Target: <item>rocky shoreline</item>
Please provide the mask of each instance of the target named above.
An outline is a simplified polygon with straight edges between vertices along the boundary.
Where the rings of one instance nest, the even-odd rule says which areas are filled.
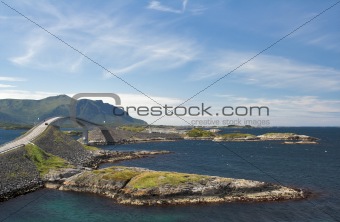
[[[84,166],[80,166],[73,168],[66,168],[54,170],[50,170],[48,174],[41,176],[33,164],[28,161],[25,156],[25,150],[23,149],[13,151],[1,157],[10,161],[1,161],[1,165],[2,169],[1,173],[0,202],[8,200],[17,196],[32,192],[43,187],[49,187],[49,188],[61,183],[71,176],[98,168],[100,164],[107,163],[112,163],[127,160],[143,158],[149,157],[153,155],[169,154],[169,151],[131,151],[125,152],[100,150],[90,152],[91,159]],[[13,165],[21,167],[14,173],[6,174],[5,171],[12,171]]]
[[[118,203],[132,205],[177,205],[199,203],[238,202],[253,202],[272,201],[302,199],[307,197],[307,192],[278,185],[262,182],[242,179],[224,178],[215,176],[211,176],[170,172],[154,171],[143,168],[125,167],[116,166],[114,167],[92,171],[83,172],[66,179],[62,184],[50,186],[52,188],[67,191],[86,192],[98,194],[114,199]]]
[[[103,131],[97,128],[89,131],[88,137],[88,141],[89,145],[99,145],[122,144],[139,143],[148,142],[155,142],[176,141],[184,139],[181,135],[174,133],[158,133],[154,132],[150,133],[142,132],[133,132],[125,130],[117,129],[113,129],[113,128]]]
[[[92,160],[86,164],[89,167],[80,166],[73,168],[66,168],[50,170],[46,175],[42,176],[34,169],[29,169],[25,175],[30,175],[29,180],[20,177],[16,177],[21,181],[11,180],[7,187],[13,188],[9,190],[1,188],[0,201],[4,201],[19,195],[34,191],[43,187],[53,189],[68,191],[86,192],[98,194],[112,198],[118,203],[132,205],[176,205],[200,203],[236,202],[250,202],[289,200],[302,199],[307,197],[307,193],[301,190],[291,188],[279,185],[256,181],[203,175],[156,171],[143,168],[125,167],[116,166],[108,168],[98,169],[100,164],[147,157],[154,155],[168,154],[171,152],[165,151],[144,151],[130,152],[108,151],[98,149],[89,152]],[[18,164],[13,162],[13,158],[18,157],[18,154],[25,158],[25,149],[10,152],[8,158],[12,161],[12,166]],[[28,162],[21,166],[27,167]],[[19,162],[24,162],[22,158]]]
[[[16,196],[31,192],[44,186],[50,188],[68,191],[88,192],[103,195],[114,199],[117,203],[135,205],[171,205],[197,203],[227,202],[242,201],[269,201],[302,199],[307,197],[307,192],[279,185],[256,181],[203,175],[157,171],[141,168],[121,167],[117,166],[108,168],[98,169],[101,164],[148,157],[155,155],[169,154],[169,151],[138,151],[132,152],[108,151],[80,144],[56,128],[51,126],[32,143],[0,155],[1,160],[0,165],[1,169],[0,201],[5,201]],[[308,142],[313,141],[309,136],[283,135],[268,135],[270,139],[277,140],[284,138],[303,139]]]
[[[28,193],[36,190],[43,187],[43,182],[38,173],[34,164],[25,157],[26,152],[23,147],[7,153],[0,156],[1,159],[0,164],[0,176],[1,180],[0,187],[0,202],[8,200],[16,196]]]
[[[148,157],[154,155],[171,153],[167,151],[143,151],[131,152],[107,151],[92,147],[92,150],[74,140],[54,127],[49,127],[42,135],[35,139],[31,148],[24,146],[0,155],[0,179],[0,202],[5,201],[14,197],[34,191],[43,187],[46,182],[55,181],[61,181],[75,174],[88,170],[96,169],[101,164],[107,162],[115,162],[125,160]],[[59,163],[66,163],[66,167]],[[44,173],[46,170],[47,174]]]
[[[318,138],[313,137],[305,135],[300,135],[293,133],[266,133],[266,134],[255,136],[256,135],[244,134],[227,134],[219,136],[214,137],[212,140],[216,142],[228,141],[237,142],[250,142],[255,141],[253,142],[264,141],[284,141],[285,144],[317,144]]]
[[[94,129],[89,132],[89,145],[127,144],[133,143],[156,142],[174,141],[183,140],[208,140],[216,142],[250,142],[273,141],[283,141],[284,144],[318,144],[318,138],[313,137],[305,135],[301,135],[293,133],[268,133],[261,135],[256,135],[240,133],[216,134],[210,131],[195,128],[190,131],[196,132],[196,135],[189,131],[185,134],[174,133],[154,132],[149,133],[145,132],[133,132],[125,130],[117,129],[110,129],[104,132],[99,129]]]

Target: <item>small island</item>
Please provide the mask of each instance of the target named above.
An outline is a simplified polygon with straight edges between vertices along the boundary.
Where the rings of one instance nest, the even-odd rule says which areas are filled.
[[[211,131],[199,128],[195,128],[187,131],[186,135],[183,139],[190,140],[211,140],[216,142],[229,141],[237,142],[252,141],[283,141],[283,144],[318,144],[316,143],[320,139],[305,135],[300,135],[293,133],[268,133],[261,135],[256,136],[256,135],[244,133],[237,133],[217,134]]]
[[[223,134],[220,129],[214,128],[201,128],[197,127],[193,128],[189,127],[184,129],[183,128],[169,127],[148,128],[144,126],[123,126],[115,128],[108,128],[104,136],[100,129],[94,129],[88,132],[88,143],[91,145],[126,144],[132,143],[153,142],[175,141],[184,140],[210,140],[216,142],[245,142],[278,141],[284,144],[318,144],[319,139],[310,136],[291,133],[266,133],[262,135],[252,135],[254,134],[236,132]],[[74,133],[66,132],[70,135],[76,134]]]
[[[141,168],[114,166],[109,168],[84,172],[73,176],[69,178],[59,186],[53,186],[57,189],[67,191],[88,192],[103,195],[112,198],[121,204],[142,205],[171,205],[201,203],[232,202],[239,201],[273,201],[293,199],[301,199],[306,197],[306,193],[301,190],[286,187],[263,182],[241,179],[225,178],[221,177],[173,172],[155,171]]]

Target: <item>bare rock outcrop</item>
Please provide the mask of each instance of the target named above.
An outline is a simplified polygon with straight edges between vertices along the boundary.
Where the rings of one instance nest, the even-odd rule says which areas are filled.
[[[203,203],[245,201],[273,201],[293,199],[301,199],[307,197],[304,191],[270,183],[241,179],[227,178],[212,176],[171,172],[155,171],[142,168],[124,167],[114,166],[116,167],[107,168],[90,172],[84,172],[69,178],[58,188],[61,190],[67,190],[100,194],[115,199],[118,203],[134,205],[175,205],[180,204]]]

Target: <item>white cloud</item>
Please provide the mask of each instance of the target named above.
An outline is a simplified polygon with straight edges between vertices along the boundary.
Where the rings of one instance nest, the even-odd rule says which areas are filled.
[[[160,1],[152,0],[149,4],[147,8],[150,9],[166,12],[177,13],[177,14],[184,13],[185,11],[189,0],[184,0],[182,1],[182,5],[181,9],[177,9],[167,6],[163,5]]]
[[[21,81],[27,81],[25,79],[16,77],[12,77],[0,76],[0,81],[16,82]]]
[[[145,106],[149,107],[154,106],[159,106],[159,104],[165,105],[169,105],[174,106],[179,104],[184,101],[183,100],[178,98],[169,97],[155,96],[148,96],[151,97],[149,98],[145,96],[141,94],[118,93],[117,93],[116,94],[120,97],[121,101],[121,105],[125,107],[128,106],[134,106],[136,107],[141,106]],[[106,97],[101,98],[93,97],[83,97],[89,99],[95,99],[93,100],[99,99],[103,101],[104,102],[112,104],[113,105],[117,105],[114,103],[114,99]],[[69,96],[73,96],[73,94],[68,94]],[[158,102],[157,104],[153,101],[154,100]],[[151,98],[154,99],[152,100],[150,99]]]
[[[25,53],[22,55],[17,56],[10,58],[10,61],[21,66],[28,65],[33,63],[37,64],[37,63],[33,61],[36,55],[41,49],[42,48],[44,43],[44,39],[40,37],[34,36],[35,37],[31,37],[26,43],[27,48]]]
[[[5,84],[0,84],[0,88],[12,88],[16,86]]]
[[[136,118],[142,119],[150,123],[156,121],[154,124],[181,125],[189,125],[196,120],[218,120],[222,121],[228,119],[235,119],[239,118],[259,120],[258,119],[270,120],[271,126],[300,126],[304,125],[315,126],[340,126],[340,100],[323,99],[317,96],[297,96],[289,97],[287,96],[274,99],[266,98],[256,98],[256,99],[231,95],[215,95],[215,97],[220,97],[227,98],[228,104],[226,105],[235,107],[240,106],[244,106],[248,107],[255,106],[265,106],[269,107],[270,112],[269,116],[263,115],[259,117],[257,116],[250,116],[242,117],[234,115],[232,117],[220,115],[214,117],[215,113],[221,113],[223,104],[219,101],[215,101],[210,99],[205,102],[203,102],[205,107],[212,107],[208,110],[214,115],[212,116],[191,116],[187,115],[178,117],[176,116],[166,116],[157,121],[157,119],[161,116],[139,116],[134,112],[130,111],[130,115]],[[136,94],[119,94],[122,100],[122,107],[132,106],[136,107],[145,106],[150,107],[159,105],[142,95]],[[184,100],[180,98],[162,97],[151,97],[162,104],[175,107],[183,102]],[[201,106],[202,101],[198,104],[192,103],[183,106],[187,107],[191,106]],[[112,103],[109,99],[103,99],[105,102]]]
[[[220,127],[223,120],[234,120],[241,119],[241,124],[246,120],[269,120],[270,124],[269,126],[340,126],[340,99],[323,99],[317,96],[286,96],[273,99],[267,98],[253,98],[227,94],[218,94],[213,97],[219,98],[218,101],[213,102],[214,100],[206,102],[206,106],[212,106],[210,110],[213,116],[188,116],[182,117],[188,122],[192,123],[192,121],[201,120],[220,120]],[[251,106],[267,106],[269,109],[269,115],[268,117],[264,111],[260,116],[254,115],[250,116],[249,113],[245,116],[237,116],[234,112],[234,116],[222,116],[222,110],[224,105],[231,106],[235,108],[239,106],[247,107],[249,111]],[[182,120],[173,118],[172,124],[176,124],[183,125]],[[215,113],[219,113],[219,116],[214,116]],[[220,100],[225,101],[222,105]],[[202,124],[208,126],[208,124]]]
[[[299,90],[307,90],[340,91],[340,70],[329,67],[322,66],[297,62],[283,57],[267,55],[261,55],[251,61],[243,65],[234,72],[229,75],[241,83],[266,87],[271,88],[299,88]],[[204,64],[200,71],[191,76],[191,80],[202,80],[208,78],[218,78],[226,74],[240,65],[256,54],[257,53],[249,53],[230,52],[219,55],[218,61],[210,61],[212,64]]]
[[[36,100],[43,99],[47,97],[60,95],[62,93],[47,92],[37,91],[15,90],[4,90],[0,90],[0,99],[32,99]],[[143,95],[139,94],[135,94],[117,93],[121,99],[121,106],[125,108],[125,109],[130,106],[136,107],[147,106],[145,107],[159,106],[159,105]],[[178,98],[168,97],[154,96],[150,97],[162,105],[175,106],[183,102],[183,100]],[[177,120],[179,124],[184,125],[187,123],[175,116],[170,117],[165,117],[160,121],[155,122],[155,124],[175,124]],[[160,116],[138,116],[131,108],[129,111],[130,116],[146,121],[149,123],[156,121]],[[85,97],[80,99],[101,100],[106,103],[117,105],[113,99],[105,97],[101,98],[93,97]],[[76,94],[71,93],[66,94],[71,97]]]
[[[322,99],[316,96],[303,96],[283,97],[275,99],[263,98],[251,98],[232,95],[223,95],[219,94],[214,97],[221,98],[228,98],[228,105],[235,107],[240,106],[267,106],[270,110],[270,116],[252,117],[247,116],[243,117],[235,116],[231,117],[215,116],[180,116],[180,118],[175,116],[166,116],[159,120],[160,116],[139,116],[130,108],[129,112],[132,117],[142,119],[150,123],[157,121],[153,124],[159,125],[161,124],[174,125],[188,125],[196,120],[218,120],[222,121],[226,119],[261,119],[270,120],[271,126],[297,126],[301,125],[318,126],[340,126],[340,100],[334,99]],[[59,93],[35,91],[15,90],[0,90],[0,99],[42,99],[51,96],[61,95]],[[160,106],[143,95],[137,94],[118,93],[122,102],[121,106],[125,108],[129,106],[138,107],[145,106],[147,107]],[[162,104],[175,107],[185,101],[180,98],[168,97],[152,96],[153,99]],[[216,102],[208,101],[205,107],[212,106],[211,113],[214,114],[217,112],[221,113],[221,102]],[[112,98],[93,98],[89,97],[88,99],[101,100],[116,106]],[[195,106],[199,106],[202,104],[190,104]],[[73,93],[69,93],[68,96],[72,97]]]
[[[206,7],[202,6],[198,5],[200,6],[192,7],[191,6],[190,12],[194,15],[200,15],[207,10],[209,9]]]
[[[143,95],[139,94],[126,94],[122,93],[124,94],[118,94],[121,98],[122,99],[122,103],[125,107],[126,105],[143,106],[149,106],[147,107],[156,106],[160,106],[148,98]],[[151,98],[161,104],[166,105],[164,104],[171,105],[177,105],[183,101],[182,99],[169,97],[154,96],[150,96]]]
[[[42,99],[47,97],[52,96],[60,95],[60,93],[45,92],[39,91],[35,91],[17,90],[0,90],[0,99]]]
[[[308,36],[308,39],[304,39],[303,42],[306,44],[314,45],[322,48],[328,50],[340,52],[340,47],[338,43],[338,39],[340,38],[340,34],[332,33],[334,34],[329,34],[313,37]]]
[[[7,82],[11,82],[26,81],[25,79],[16,77],[0,76],[0,81]],[[0,83],[0,88],[12,88],[16,87],[16,86],[8,84],[4,84]]]
[[[153,101],[149,98],[143,95],[139,94],[134,94],[118,93],[118,94],[121,99],[122,104],[121,105],[125,111],[127,107],[148,107],[149,109],[156,106],[159,107],[161,103],[161,105],[173,106],[174,107],[183,102],[183,100],[179,98],[168,97],[156,96],[150,96],[153,100],[157,101],[159,104],[158,104]],[[129,115],[135,118],[141,119],[149,123],[154,123],[152,122],[156,121],[155,124],[172,124],[177,122],[177,121],[181,122],[180,124],[184,125],[187,123],[175,116],[169,117],[165,117],[160,120],[157,120],[161,117],[159,116],[154,116],[150,115],[144,116],[139,116],[136,111],[132,110],[134,109],[129,109]],[[113,103],[113,99],[107,98],[101,98],[104,102],[109,103],[113,105],[116,105]]]
[[[282,117],[300,118],[301,117],[318,117],[326,115],[332,115],[340,117],[340,100],[334,99],[323,99],[317,96],[286,96],[279,98],[272,99],[268,98],[253,98],[243,97],[231,95],[214,95],[218,97],[228,98],[228,102],[235,106],[267,106],[274,112],[271,112],[271,116]]]
[[[147,40],[144,36],[139,40],[134,40],[136,44],[131,44],[129,47],[129,55],[124,55],[125,53],[121,51],[122,55],[117,63],[113,62],[116,66],[116,68],[110,68],[111,72],[119,75],[129,73],[137,70],[140,72],[145,69],[149,71],[169,69],[173,69],[181,66],[187,64],[187,63],[196,59],[199,52],[199,47],[195,46],[195,44],[187,40],[183,39],[179,39],[175,37],[171,38],[171,37],[160,39],[151,37]],[[117,51],[119,51],[120,46],[112,46],[113,48],[117,48]],[[112,75],[103,74],[107,77],[112,77]],[[127,36],[126,39],[131,38]]]
[[[113,18],[105,14],[99,15],[94,12],[89,12],[75,13],[71,10],[67,11],[62,11],[45,1],[41,7],[35,7],[35,4],[29,5],[35,13],[50,14],[43,21],[43,27],[50,31],[89,57],[115,73],[120,74],[130,73],[142,69],[144,71],[157,70],[161,68],[172,69],[183,65],[193,60],[200,50],[197,43],[190,39],[182,37],[176,34],[162,33],[150,26],[150,21],[146,21],[142,18],[136,20],[127,18],[113,8],[113,13],[117,15]],[[51,70],[49,69],[58,70],[64,72],[80,72],[84,70],[84,65],[87,64],[95,65],[81,55],[39,28],[32,29],[32,24],[23,20],[23,36],[17,36],[19,42],[25,42],[24,46],[17,49],[13,49],[14,56],[11,54],[10,61],[19,66],[24,66],[34,69]],[[186,7],[187,1],[182,1],[184,11]]]
[[[24,65],[30,62],[30,61],[33,57],[35,53],[33,49],[31,48],[30,48],[25,55],[14,57],[10,59],[13,63],[15,63],[19,65]]]

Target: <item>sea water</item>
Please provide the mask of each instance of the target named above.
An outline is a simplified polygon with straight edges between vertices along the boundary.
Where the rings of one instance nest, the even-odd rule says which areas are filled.
[[[314,193],[310,198],[303,200],[255,203],[228,203],[175,206],[128,206],[117,204],[112,199],[92,194],[56,191],[57,190],[44,189],[0,203],[0,220],[11,221],[117,221],[247,221],[340,221],[340,128],[302,127],[280,128],[227,129],[223,132],[238,132],[258,135],[268,132],[292,132],[320,138],[319,144],[301,145],[283,144],[278,141],[250,142],[228,142],[218,143],[210,141],[186,141],[132,144],[101,147],[110,150],[168,150],[174,153],[112,164],[105,164],[101,167],[116,165],[143,167],[155,170],[174,171],[264,181],[308,190]],[[0,130],[0,142],[4,143],[20,135],[23,131],[15,130]]]

